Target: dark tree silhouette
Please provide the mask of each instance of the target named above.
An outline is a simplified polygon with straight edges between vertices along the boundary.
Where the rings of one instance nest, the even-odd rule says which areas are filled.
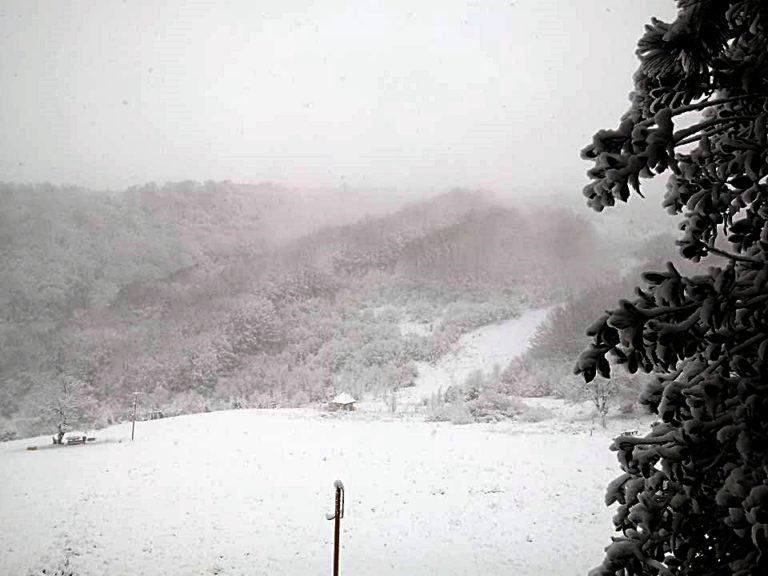
[[[677,19],[670,24],[654,19],[638,43],[639,68],[630,107],[616,130],[600,130],[581,155],[595,164],[588,174],[593,181],[583,190],[590,206],[599,211],[640,191],[640,179],[670,172],[664,207],[681,217],[680,255],[695,262],[709,257],[713,265],[695,276],[685,277],[670,263],[665,271],[645,273],[646,286],[586,330],[594,341],[580,357],[576,369],[588,381],[611,372],[607,353],[634,372],[639,369],[655,375],[642,398],[660,417],[646,437],[621,436],[612,443],[624,473],[609,485],[606,502],[620,504],[613,521],[619,534],[607,548],[604,562],[592,575],[663,575],[768,574],[768,147],[768,1],[679,0]]]

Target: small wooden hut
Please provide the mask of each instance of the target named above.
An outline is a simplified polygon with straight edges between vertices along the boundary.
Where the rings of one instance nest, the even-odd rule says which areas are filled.
[[[353,411],[355,408],[356,399],[348,393],[342,392],[332,399],[329,405],[329,409],[332,411]]]

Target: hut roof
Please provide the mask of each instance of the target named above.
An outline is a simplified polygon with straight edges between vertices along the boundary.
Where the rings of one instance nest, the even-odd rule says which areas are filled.
[[[335,397],[331,402],[334,404],[338,404],[343,405],[355,403],[357,400],[352,396],[348,393],[342,392]]]

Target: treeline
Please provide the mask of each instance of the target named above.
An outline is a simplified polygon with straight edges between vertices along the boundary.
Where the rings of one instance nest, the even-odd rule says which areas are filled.
[[[611,273],[596,275],[592,284],[585,286],[576,284],[573,291],[553,306],[545,321],[539,326],[524,355],[490,373],[474,372],[465,381],[442,389],[431,397],[426,406],[428,418],[462,424],[481,421],[493,421],[512,417],[530,421],[551,417],[551,412],[545,408],[527,406],[522,398],[537,397],[555,397],[571,402],[592,402],[596,419],[604,423],[608,414],[629,415],[641,409],[637,398],[650,376],[643,374],[631,374],[624,370],[615,370],[609,380],[598,375],[589,385],[573,373],[576,360],[589,342],[585,331],[605,310],[633,291],[640,282],[641,270],[660,269],[670,260],[679,268],[688,269],[671,247],[675,243],[669,235],[650,236],[632,251],[616,252],[614,259],[617,268]]]
[[[604,277],[590,286],[571,295],[553,309],[547,319],[537,330],[526,353],[502,372],[499,378],[499,388],[507,394],[519,396],[553,396],[574,401],[592,400],[600,417],[613,410],[629,414],[638,408],[638,394],[649,377],[642,374],[631,374],[624,370],[615,370],[610,380],[598,376],[588,385],[573,373],[576,360],[589,342],[586,331],[605,311],[640,285],[642,270],[663,268],[665,262],[671,261],[682,267],[681,259],[670,247],[675,245],[671,236],[652,236],[626,256],[628,261],[634,263],[633,267],[613,277]]]
[[[584,264],[605,249],[590,226],[567,211],[518,209],[500,206],[483,194],[457,191],[407,206],[387,216],[371,217],[350,225],[322,227],[323,218],[310,219],[305,212],[318,209],[272,186],[246,187],[225,183],[185,183],[108,193],[40,186],[0,186],[0,311],[0,416],[6,436],[39,431],[48,423],[34,419],[45,401],[61,401],[62,382],[79,382],[78,394],[94,404],[102,424],[122,418],[135,390],[145,407],[175,413],[243,406],[266,407],[312,404],[343,388],[357,395],[378,394],[412,383],[415,360],[434,361],[466,330],[515,315],[522,306],[558,300],[604,271],[605,267]],[[425,329],[411,334],[403,325],[416,323]]]

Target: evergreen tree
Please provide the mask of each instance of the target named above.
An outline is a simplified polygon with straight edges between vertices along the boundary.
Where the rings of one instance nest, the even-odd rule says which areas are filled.
[[[711,266],[694,276],[686,276],[670,263],[665,271],[645,273],[646,286],[586,330],[594,341],[580,357],[576,369],[589,382],[599,373],[607,377],[611,370],[608,353],[632,372],[642,370],[655,376],[641,398],[660,416],[647,437],[620,436],[612,443],[624,473],[609,485],[606,502],[620,504],[613,523],[620,533],[607,548],[604,562],[592,575],[663,575],[768,574],[768,32],[768,3],[758,0],[679,0],[677,18],[672,24],[653,19],[638,44],[639,67],[629,109],[616,130],[600,130],[581,155],[595,164],[588,174],[593,181],[583,190],[590,206],[598,211],[641,191],[640,179],[670,173],[664,205],[671,213],[682,215],[678,243],[682,257],[697,262],[706,259]]]

